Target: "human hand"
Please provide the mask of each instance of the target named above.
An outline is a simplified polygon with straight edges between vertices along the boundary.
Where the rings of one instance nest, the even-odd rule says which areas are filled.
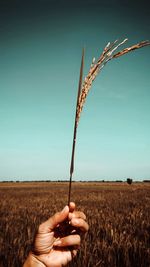
[[[70,205],[65,207],[62,211],[57,213],[39,226],[38,232],[35,238],[33,250],[29,255],[27,260],[24,265],[24,267],[61,267],[65,265],[75,257],[79,248],[81,240],[81,234],[86,232],[88,229],[88,225],[86,221],[86,217],[84,213],[79,211],[75,211],[75,204],[71,201]]]

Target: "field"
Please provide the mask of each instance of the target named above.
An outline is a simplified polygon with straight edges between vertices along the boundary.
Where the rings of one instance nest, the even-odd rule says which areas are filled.
[[[90,228],[88,233],[82,242],[82,246],[77,258],[69,265],[73,267],[142,267],[150,267],[150,184],[142,183],[135,183],[131,185],[124,183],[73,183],[71,199],[76,202],[77,207],[85,212]],[[21,267],[28,253],[35,232],[39,224],[67,204],[68,183],[42,183],[0,183],[0,267]]]

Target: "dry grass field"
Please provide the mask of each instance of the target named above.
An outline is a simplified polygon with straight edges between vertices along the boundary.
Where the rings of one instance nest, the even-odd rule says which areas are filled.
[[[88,222],[90,226],[89,231],[82,243],[81,249],[76,259],[69,265],[73,267],[128,267],[150,267],[150,184],[146,184],[142,183],[129,185],[124,183],[73,183],[71,199],[76,202],[77,207],[86,213]],[[0,267],[21,267],[28,253],[35,232],[39,224],[67,204],[68,183],[42,183],[0,183]]]

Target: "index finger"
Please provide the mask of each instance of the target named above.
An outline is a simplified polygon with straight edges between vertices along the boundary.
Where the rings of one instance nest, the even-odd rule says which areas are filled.
[[[76,206],[74,202],[70,202],[69,205],[69,212],[73,212],[74,211]]]

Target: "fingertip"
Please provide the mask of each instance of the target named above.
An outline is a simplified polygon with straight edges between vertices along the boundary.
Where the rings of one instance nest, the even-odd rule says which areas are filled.
[[[75,202],[70,202],[69,205],[74,206],[75,206]]]
[[[74,211],[76,206],[74,202],[70,202],[69,205],[69,211],[72,212]]]

